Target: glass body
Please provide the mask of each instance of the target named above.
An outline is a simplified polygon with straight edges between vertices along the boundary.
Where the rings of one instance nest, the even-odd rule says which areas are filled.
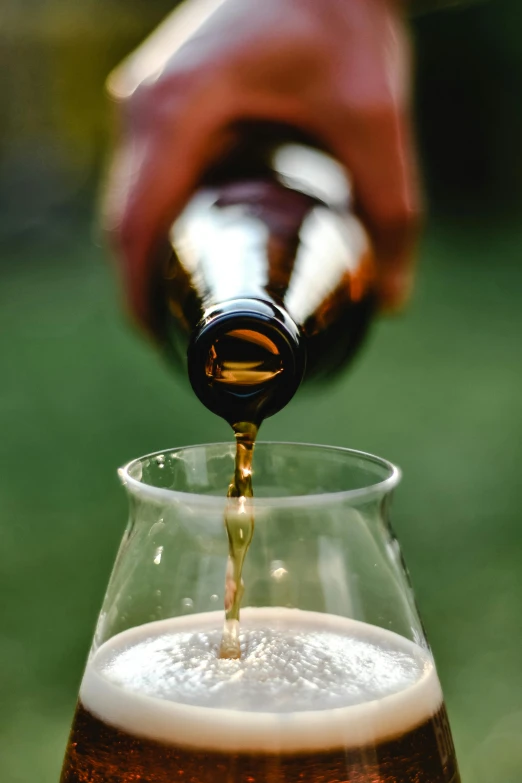
[[[259,443],[255,449],[253,478],[255,531],[245,562],[241,625],[242,660],[219,660],[228,547],[223,524],[226,488],[234,468],[234,444],[218,444],[177,449],[136,460],[119,472],[130,500],[130,518],[104,601],[82,685],[62,775],[62,783],[122,783],[127,781],[213,783],[287,783],[300,781],[330,783],[456,783],[459,778],[441,690],[398,545],[388,519],[389,499],[401,476],[393,465],[370,455],[332,447]]]

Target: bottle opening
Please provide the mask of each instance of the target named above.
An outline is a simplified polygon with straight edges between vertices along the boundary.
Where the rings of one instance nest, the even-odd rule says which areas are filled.
[[[283,372],[283,361],[280,351],[274,341],[267,336],[251,329],[233,329],[215,340],[210,349],[205,368],[206,377],[214,383],[253,387],[271,380]]]
[[[188,367],[190,380],[197,395],[208,408],[233,424],[239,421],[247,421],[259,425],[263,419],[284,407],[297,390],[303,375],[305,366],[304,350],[298,329],[286,313],[272,303],[256,300],[232,300],[219,306],[207,315],[194,336],[188,351]]]

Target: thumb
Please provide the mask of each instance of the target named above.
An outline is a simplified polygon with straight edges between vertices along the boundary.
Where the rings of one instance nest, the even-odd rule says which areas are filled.
[[[151,283],[154,273],[156,247],[165,239],[172,222],[182,209],[201,179],[210,162],[217,157],[220,145],[220,125],[219,110],[213,110],[212,100],[199,100],[184,86],[182,100],[177,100],[172,91],[167,95],[156,95],[149,88],[131,108],[128,129],[115,155],[106,186],[103,212],[104,224],[123,272],[123,280],[131,310],[141,325],[147,329],[151,328],[153,317],[151,310]],[[204,112],[197,109],[198,104],[205,107]]]

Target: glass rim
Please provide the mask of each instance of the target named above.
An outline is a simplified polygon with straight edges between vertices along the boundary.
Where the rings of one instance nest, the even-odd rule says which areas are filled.
[[[292,495],[280,497],[254,497],[254,505],[258,507],[276,507],[283,508],[308,506],[314,504],[322,505],[359,499],[370,499],[388,494],[399,484],[402,474],[400,468],[390,461],[367,452],[339,446],[286,441],[258,441],[255,446],[289,446],[297,448],[316,449],[339,453],[375,464],[385,469],[389,473],[383,480],[370,483],[366,486],[353,489],[303,495]],[[182,451],[220,446],[230,449],[235,445],[233,441],[222,441],[175,447],[150,453],[134,459],[118,469],[118,475],[123,485],[135,496],[156,500],[215,508],[216,500],[226,501],[226,486],[223,487],[223,495],[194,493],[154,486],[131,476],[130,472],[133,467],[147,459]]]

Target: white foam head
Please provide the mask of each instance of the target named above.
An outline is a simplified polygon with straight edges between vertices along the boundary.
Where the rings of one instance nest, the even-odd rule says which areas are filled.
[[[442,696],[432,657],[427,650],[390,631],[342,617],[280,608],[242,610],[241,636],[242,660],[222,660],[217,657],[222,629],[222,612],[213,612],[150,623],[124,632],[107,641],[89,660],[79,696],[86,709],[107,722],[136,735],[174,744],[224,751],[291,752],[350,747],[384,741],[420,725],[440,708]]]

